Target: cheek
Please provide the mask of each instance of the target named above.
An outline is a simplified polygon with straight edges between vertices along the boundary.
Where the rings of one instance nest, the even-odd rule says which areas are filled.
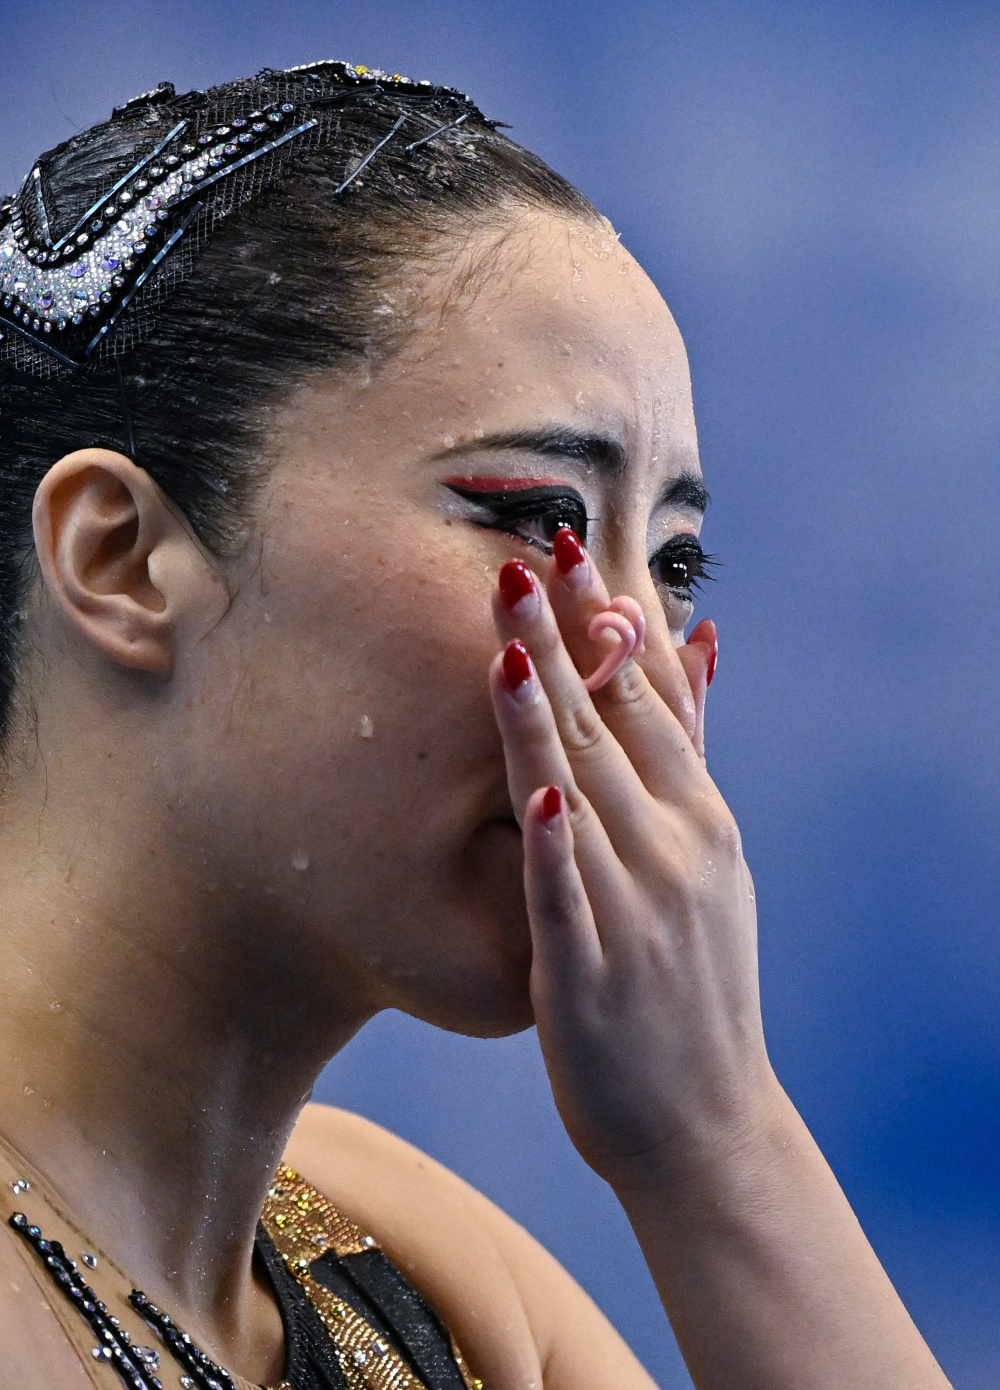
[[[454,531],[436,520],[421,531],[403,522],[344,526],[345,539],[283,555],[281,565],[269,566],[265,592],[248,600],[253,671],[243,711],[245,721],[253,726],[256,763],[265,777],[293,779],[301,797],[317,814],[339,820],[375,799],[383,803],[381,826],[386,827],[389,802],[411,823],[411,835],[435,818],[428,803],[445,796],[455,808],[476,800],[485,769],[502,766],[502,751],[488,696],[487,670],[497,644],[490,613],[491,572],[453,543]]]

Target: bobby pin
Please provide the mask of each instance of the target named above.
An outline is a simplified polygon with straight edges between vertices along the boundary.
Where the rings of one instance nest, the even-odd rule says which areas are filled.
[[[405,147],[404,152],[408,154],[436,138],[447,131],[457,127],[467,120],[470,113],[467,112],[458,118],[436,129],[429,134]]]
[[[400,116],[388,134],[377,144],[373,148],[334,192],[333,196],[339,195],[352,183],[377,154],[391,139],[405,122],[406,114]]]

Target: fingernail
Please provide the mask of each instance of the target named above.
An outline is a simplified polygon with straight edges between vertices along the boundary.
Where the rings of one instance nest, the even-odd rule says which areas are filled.
[[[501,569],[498,581],[500,594],[504,604],[512,611],[521,600],[535,593],[535,581],[531,570],[521,561],[514,560],[506,563]]]
[[[574,532],[569,528],[564,527],[557,530],[553,543],[553,554],[558,568],[561,574],[567,575],[577,567],[586,564],[586,552]]]
[[[543,819],[551,821],[562,813],[563,805],[563,796],[559,786],[553,785],[547,788],[544,794],[541,807]]]
[[[716,637],[711,650],[709,657],[706,674],[706,688],[711,685],[716,669],[719,649],[718,638]]]
[[[511,693],[517,693],[523,685],[529,681],[533,674],[532,664],[526,647],[519,641],[512,641],[505,650],[502,660],[503,675]]]

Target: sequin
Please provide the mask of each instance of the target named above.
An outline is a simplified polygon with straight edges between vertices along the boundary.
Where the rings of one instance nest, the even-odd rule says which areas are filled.
[[[320,113],[293,129],[296,105],[289,101],[252,111],[195,134],[200,117],[188,115],[161,138],[158,147],[139,161],[84,213],[68,233],[52,248],[33,244],[21,206],[11,203],[8,226],[0,226],[0,272],[9,265],[19,274],[16,290],[0,276],[3,313],[39,334],[51,334],[53,324],[64,332],[94,318],[104,325],[83,352],[93,352],[131,294],[143,284],[151,269],[173,245],[195,214],[191,210],[179,226],[170,222],[180,204],[252,161],[321,123]],[[397,75],[390,79],[379,69],[326,63],[306,65],[301,72],[334,67],[336,81],[406,81]],[[214,187],[206,203],[206,218],[215,219],[226,201],[216,204]],[[0,343],[0,360],[10,360],[13,338]],[[141,220],[126,216],[131,203],[139,202]],[[155,239],[163,229],[167,243],[157,256],[152,247],[165,244]],[[35,199],[40,189],[37,177],[29,186]]]

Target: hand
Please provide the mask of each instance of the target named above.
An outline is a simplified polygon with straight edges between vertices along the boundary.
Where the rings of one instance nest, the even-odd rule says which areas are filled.
[[[513,562],[502,571],[494,618],[507,651],[494,662],[490,682],[506,753],[511,798],[523,832],[526,894],[534,946],[530,985],[539,1036],[559,1112],[582,1157],[617,1189],[676,1181],[720,1144],[737,1144],[773,1088],[761,1027],[757,982],[754,896],[737,829],[700,756],[709,645],[697,642],[683,659],[672,646],[664,623],[652,624],[648,649],[641,661],[628,660],[599,692],[589,694],[579,670],[596,668],[602,656],[586,633],[596,613],[607,607],[609,594],[578,542],[579,563],[553,565],[547,593],[525,565]]]

